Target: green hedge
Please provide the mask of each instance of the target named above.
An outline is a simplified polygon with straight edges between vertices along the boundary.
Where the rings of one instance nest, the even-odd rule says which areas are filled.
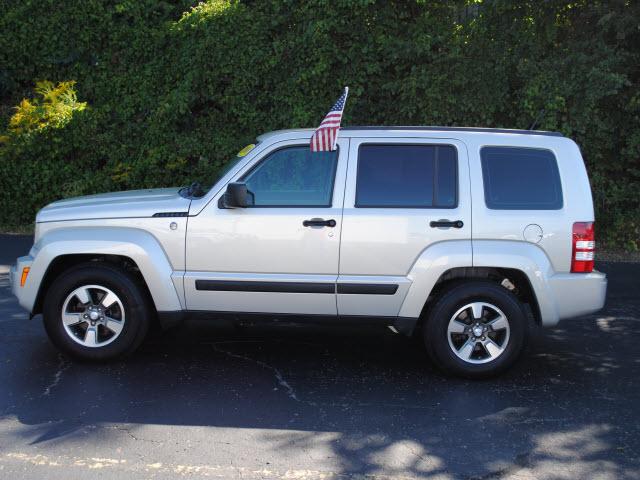
[[[423,124],[527,128],[543,109],[538,128],[562,131],[581,145],[590,173],[596,203],[600,238],[613,247],[640,248],[640,96],[639,1],[487,1],[259,0],[241,2],[214,0],[204,2],[133,0],[0,0],[0,133],[23,98],[32,98],[35,81],[75,81],[78,100],[88,104],[61,127],[42,128],[28,134],[10,134],[0,145],[0,225],[5,228],[31,223],[36,210],[56,198],[111,190],[184,184],[197,179],[204,183],[240,148],[266,130],[317,125],[345,84],[351,87],[344,124]]]

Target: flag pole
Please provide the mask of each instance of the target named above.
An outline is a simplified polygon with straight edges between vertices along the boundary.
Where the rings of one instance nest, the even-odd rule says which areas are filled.
[[[346,109],[346,103],[348,96],[349,91],[349,87],[345,85],[344,90],[344,101],[342,111],[343,114],[345,107]],[[340,127],[339,127],[335,134],[333,143],[332,148],[332,150],[336,150],[337,146],[338,137],[338,133],[340,129]]]

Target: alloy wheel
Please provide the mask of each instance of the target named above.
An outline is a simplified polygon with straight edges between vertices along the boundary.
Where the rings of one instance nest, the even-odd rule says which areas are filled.
[[[457,310],[448,323],[447,334],[449,346],[456,356],[466,362],[474,364],[481,364],[493,361],[504,353],[509,341],[510,329],[508,318],[497,306],[486,302],[472,302]]]
[[[85,285],[77,288],[69,294],[63,304],[61,315],[64,328],[71,339],[83,346],[92,348],[105,346],[114,341],[122,332],[125,322],[125,313],[122,301],[113,291],[103,286],[95,285]]]

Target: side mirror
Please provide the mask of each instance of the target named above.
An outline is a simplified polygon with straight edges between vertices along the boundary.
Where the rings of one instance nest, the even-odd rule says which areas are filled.
[[[249,195],[246,183],[229,183],[225,192],[221,199],[221,206],[224,208],[243,208],[249,205],[247,197]]]

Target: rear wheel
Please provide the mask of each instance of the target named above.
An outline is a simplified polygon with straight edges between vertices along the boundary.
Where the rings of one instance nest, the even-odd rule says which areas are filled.
[[[133,352],[140,344],[148,331],[151,313],[148,297],[144,289],[133,276],[118,268],[104,263],[90,262],[73,268],[62,274],[52,285],[46,295],[43,307],[43,313],[45,329],[53,343],[65,353],[76,358],[87,360],[104,361],[119,358]]]
[[[429,354],[438,366],[450,373],[469,378],[482,378],[499,374],[512,365],[523,350],[528,332],[527,318],[522,305],[514,295],[506,289],[491,282],[474,281],[457,285],[444,293],[429,311],[423,331],[424,340]]]

